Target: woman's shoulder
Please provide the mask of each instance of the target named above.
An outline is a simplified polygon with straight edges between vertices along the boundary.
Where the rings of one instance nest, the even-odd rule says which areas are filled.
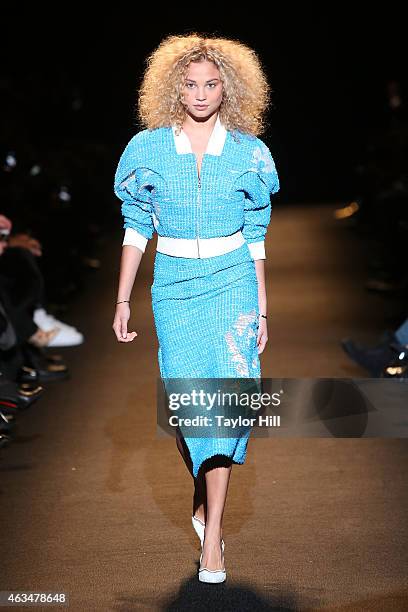
[[[239,131],[235,131],[233,137],[233,154],[249,169],[259,169],[259,165],[265,163],[272,157],[269,148],[262,139],[255,135],[246,133]]]
[[[163,153],[168,147],[168,128],[157,128],[153,129],[142,129],[132,136],[125,147],[122,154],[122,163],[134,167],[141,166],[148,167],[157,172],[162,163]]]
[[[133,148],[143,149],[145,147],[149,147],[153,144],[157,143],[161,143],[165,137],[169,129],[165,127],[161,127],[157,128],[151,129],[146,128],[139,131],[133,135],[127,145]]]
[[[232,131],[233,140],[235,144],[236,150],[240,150],[243,154],[247,153],[252,154],[258,150],[264,151],[269,150],[267,146],[263,140],[256,135],[244,132],[237,130]]]
[[[251,185],[257,189],[263,182],[268,188],[270,193],[274,193],[279,190],[279,181],[273,157],[268,147],[264,141],[257,136],[240,132],[238,141],[235,145],[234,156],[234,166],[240,168],[240,175],[239,180],[243,181],[249,189]]]

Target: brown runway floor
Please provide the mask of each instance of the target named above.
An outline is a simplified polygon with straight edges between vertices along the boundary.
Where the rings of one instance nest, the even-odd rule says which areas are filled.
[[[71,611],[190,610],[255,610],[408,611],[407,441],[403,439],[310,438],[250,439],[246,464],[233,468],[224,521],[225,559],[228,576],[225,585],[207,585],[197,582],[199,543],[191,525],[192,482],[172,439],[156,438],[157,343],[150,300],[155,238],[149,243],[132,293],[132,326],[140,334],[132,344],[118,344],[111,329],[121,246],[120,230],[103,251],[103,269],[97,272],[65,318],[86,334],[85,345],[62,350],[73,374],[69,381],[47,385],[43,398],[20,416],[18,438],[0,452],[1,590],[68,593]],[[351,364],[340,349],[339,339],[347,334],[362,341],[376,340],[391,306],[380,297],[364,291],[365,261],[360,258],[360,240],[333,219],[334,205],[304,207],[280,206],[273,212],[267,246],[269,344],[262,358],[263,377],[365,377],[365,372]]]

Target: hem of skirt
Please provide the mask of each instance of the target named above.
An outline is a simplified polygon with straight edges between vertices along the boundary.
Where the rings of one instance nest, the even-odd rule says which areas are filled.
[[[233,464],[237,464],[242,465],[244,464],[246,459],[246,455],[241,459],[235,459],[231,457],[231,456],[224,453],[214,453],[214,454],[207,457],[199,464],[197,470],[194,465],[193,468],[193,472],[194,478],[197,478],[199,472],[204,462],[215,457],[226,457],[231,460]]]

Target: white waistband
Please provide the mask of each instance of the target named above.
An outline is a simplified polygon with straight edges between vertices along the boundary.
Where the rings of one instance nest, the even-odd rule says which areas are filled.
[[[166,254],[174,256],[190,258],[206,258],[227,253],[236,249],[246,242],[241,230],[231,235],[212,238],[197,238],[191,239],[167,237],[158,235],[156,251]]]

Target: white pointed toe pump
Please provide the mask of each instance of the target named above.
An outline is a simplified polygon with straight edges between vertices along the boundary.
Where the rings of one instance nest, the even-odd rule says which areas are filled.
[[[200,540],[202,546],[202,543],[203,545],[205,524],[199,519],[193,515],[192,518],[192,523],[193,527],[197,534]]]
[[[209,583],[223,583],[226,579],[226,573],[224,559],[224,551],[221,545],[221,556],[223,568],[218,570],[211,570],[205,567],[201,567],[202,555],[204,553],[201,553],[200,558],[200,566],[198,574],[199,581]]]
[[[201,548],[203,545],[205,524],[198,518],[193,515],[192,518],[192,524],[199,538],[201,543]],[[224,553],[225,544],[223,538],[221,541],[222,550]]]

